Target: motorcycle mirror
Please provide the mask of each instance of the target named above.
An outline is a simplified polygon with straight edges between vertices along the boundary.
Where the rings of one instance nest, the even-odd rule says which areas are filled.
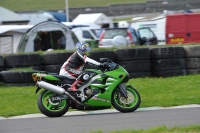
[[[100,63],[107,62],[113,62],[108,58],[100,58]]]

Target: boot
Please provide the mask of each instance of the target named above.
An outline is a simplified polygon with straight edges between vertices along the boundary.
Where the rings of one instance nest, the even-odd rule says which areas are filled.
[[[77,91],[76,85],[83,82],[79,81],[81,80],[77,80],[72,84],[71,88],[68,89],[68,91]]]

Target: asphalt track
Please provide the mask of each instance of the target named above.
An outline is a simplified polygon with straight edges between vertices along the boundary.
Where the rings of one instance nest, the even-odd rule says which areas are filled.
[[[62,117],[56,118],[50,118],[45,116],[41,114],[32,114],[28,115],[6,118],[0,117],[0,133],[88,133],[92,131],[102,130],[103,132],[107,132],[115,130],[132,129],[146,129],[150,128],[164,125],[168,127],[181,126],[196,125],[200,125],[200,105],[184,105],[186,106],[181,106],[165,108],[161,107],[140,108],[132,113],[121,113],[113,109],[85,112],[77,111],[65,113],[67,114]]]

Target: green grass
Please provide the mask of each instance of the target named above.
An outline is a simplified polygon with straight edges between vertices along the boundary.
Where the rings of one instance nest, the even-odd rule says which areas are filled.
[[[33,71],[33,68],[31,67],[25,67],[23,68],[15,68],[7,69],[8,71],[17,72],[22,72]]]
[[[200,80],[199,82],[200,75],[189,75],[187,76],[182,76],[166,78],[139,78],[131,80],[130,81],[129,83],[133,85],[140,93],[142,98],[142,103],[141,107],[156,106],[161,106],[165,107],[170,106],[174,106],[188,104],[200,104],[200,95],[200,88],[199,90]]]
[[[0,6],[2,6],[9,9],[9,10],[18,11],[23,11],[40,10],[61,10],[65,9],[65,0],[0,0]],[[100,6],[106,6],[110,4],[116,4],[129,3],[142,2],[146,2],[146,0],[122,0],[124,1],[118,0],[68,0],[68,1],[69,8],[78,7],[83,7]]]
[[[190,75],[186,76],[182,76],[166,78],[140,78],[132,79],[128,82],[134,87],[138,90],[141,95],[142,100],[141,105],[140,107],[144,107],[159,106],[166,107],[171,106],[191,104],[200,104],[200,91],[199,87],[200,83],[199,78],[200,80],[200,75]],[[40,112],[37,106],[37,98],[39,94],[35,94],[35,86],[8,86],[0,85],[0,91],[1,103],[0,116],[2,116],[6,117],[19,115],[36,113],[40,113]]]
[[[165,127],[167,126],[161,126],[153,128],[152,128],[145,130],[133,130],[133,129],[117,131],[112,131],[108,133],[200,133],[200,125],[190,125],[192,126],[179,127],[175,127],[177,126],[170,128]],[[101,130],[99,131],[95,131],[89,133],[104,133]]]
[[[2,98],[1,103],[0,116],[12,116],[26,114],[34,113],[38,113],[39,112],[38,110],[36,100],[37,102],[37,95],[34,94],[35,89],[34,88],[36,87],[30,86],[22,86],[18,87],[10,86],[0,86],[0,97]]]

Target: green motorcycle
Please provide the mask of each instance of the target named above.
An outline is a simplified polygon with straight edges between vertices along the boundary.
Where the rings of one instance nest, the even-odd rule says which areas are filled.
[[[74,105],[77,109],[83,109],[89,107],[98,107],[102,106],[105,107],[109,107],[113,106],[117,110],[124,113],[128,112],[132,112],[136,110],[140,106],[141,100],[140,94],[137,90],[127,83],[130,77],[127,71],[121,66],[113,62],[107,58],[100,58],[100,62],[106,64],[104,70],[91,69],[87,69],[84,71],[90,74],[90,78],[82,84],[77,87],[77,91],[68,91],[74,81],[71,81],[67,78],[63,76],[57,74],[45,72],[40,72],[32,74],[33,79],[36,83],[37,88],[36,93],[41,89],[44,89],[40,94],[38,98],[38,107],[41,112],[45,115],[49,117],[59,117],[64,115],[68,110],[71,106],[73,109]]]

